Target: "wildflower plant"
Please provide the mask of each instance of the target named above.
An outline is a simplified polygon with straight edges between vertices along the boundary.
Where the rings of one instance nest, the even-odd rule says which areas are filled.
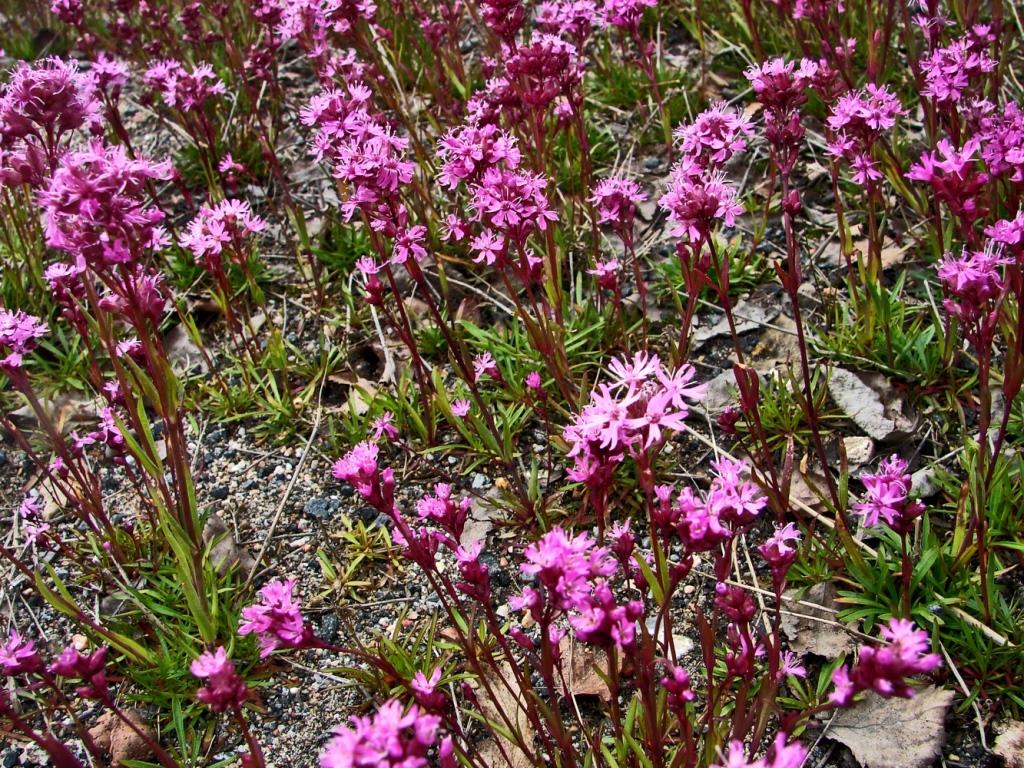
[[[808,758],[806,727],[867,695],[908,698],[922,681],[945,682],[947,660],[976,654],[953,675],[972,703],[1020,677],[1004,660],[1020,648],[1019,610],[1003,582],[1021,551],[1014,428],[1023,378],[1024,128],[1016,73],[1021,46],[1001,5],[757,0],[675,7],[649,0],[259,0],[237,4],[55,0],[48,12],[76,53],[13,65],[0,86],[0,362],[5,432],[26,457],[35,487],[17,498],[1,559],[84,636],[62,650],[43,646],[20,617],[0,649],[0,718],[64,768],[109,760],[88,727],[101,709],[135,733],[162,768],[204,764],[202,754],[237,746],[242,766],[267,764],[252,723],[280,660],[338,654],[372,701],[342,715],[317,758],[322,768],[528,765],[797,768]],[[299,599],[307,574],[263,559],[250,574],[214,563],[195,482],[197,435],[209,412],[285,442],[310,429],[295,476],[323,433],[348,436],[330,474],[379,517],[339,536],[368,555],[335,569],[325,547],[316,552],[331,596],[366,599],[361,563],[384,564],[389,578],[415,571],[439,607],[426,628],[368,639],[348,625],[345,647],[320,638]],[[851,463],[829,402],[829,369],[839,362],[893,375],[929,424],[913,454],[895,432],[876,438],[888,458]],[[860,620],[873,639],[828,665],[792,652],[781,629],[789,590],[825,579],[839,586],[840,620]],[[777,332],[794,338],[781,369],[769,373],[740,305],[746,290],[779,305]],[[89,420],[70,424],[51,407],[55,371],[97,402]],[[179,322],[197,344],[211,384],[188,379],[166,334]],[[582,647],[609,694],[582,712],[571,681]],[[932,497],[914,474],[930,449],[961,464]],[[723,371],[736,399],[707,418],[712,364]],[[693,334],[707,306],[721,313],[729,339]],[[645,83],[632,104],[611,104],[614,76]],[[470,523],[484,504],[502,535],[481,538]],[[215,309],[214,333],[200,331],[195,306]],[[114,609],[91,610],[91,591],[118,596]],[[294,506],[292,478],[268,535]],[[657,110],[664,142],[651,141],[644,122]],[[840,271],[836,280],[821,267],[830,244]]]

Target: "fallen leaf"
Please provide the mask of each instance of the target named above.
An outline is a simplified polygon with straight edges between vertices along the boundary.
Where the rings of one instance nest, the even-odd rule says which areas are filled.
[[[331,383],[349,387],[348,397],[343,407],[345,412],[351,412],[358,416],[363,415],[369,411],[370,407],[378,392],[377,387],[368,380],[352,372],[330,374],[327,378]]]
[[[779,314],[772,322],[773,327],[765,328],[757,343],[751,352],[749,362],[756,370],[763,371],[774,368],[780,364],[786,364],[800,361],[800,355],[798,338],[796,334],[796,322],[788,316]]]
[[[607,654],[602,650],[576,642],[570,635],[565,635],[559,644],[563,658],[569,660],[566,683],[572,696],[596,696],[605,702],[610,702],[611,692],[597,670],[606,670],[608,662]]]
[[[733,318],[736,324],[736,332],[739,334],[762,327],[766,323],[771,321],[779,314],[780,309],[777,305],[765,307],[749,301],[741,300],[732,307]],[[693,336],[694,347],[697,348],[713,338],[730,334],[728,319],[723,315],[720,320],[710,327],[702,327],[697,329]]]
[[[946,738],[944,719],[954,699],[954,692],[933,685],[917,691],[913,699],[883,698],[870,691],[864,700],[847,709],[840,710],[826,735],[848,747],[857,761],[865,768],[923,768],[931,765],[939,757]]]
[[[830,372],[828,386],[830,395],[840,409],[862,430],[873,439],[881,442],[903,440],[910,436],[916,424],[903,413],[903,403],[885,377],[875,374],[860,374],[841,368],[834,368]]]
[[[830,582],[822,582],[812,586],[803,597],[801,603],[792,602],[798,598],[798,590],[787,590],[784,596],[790,599],[784,602],[784,611],[781,618],[781,627],[789,642],[789,649],[799,655],[808,653],[831,660],[854,649],[854,644],[850,635],[835,623],[837,605],[835,599],[835,589]],[[819,609],[803,603],[813,603],[823,608]]]
[[[1000,730],[993,747],[994,754],[1003,758],[1005,762],[1005,768],[1024,768],[1024,722],[1018,721],[1010,721]]]
[[[494,520],[503,518],[504,514],[497,500],[501,494],[501,488],[497,482],[483,494],[484,503],[474,504],[469,513],[460,540],[460,545],[465,548],[479,541],[484,541],[493,527]]]
[[[813,470],[805,472],[796,466],[791,477],[789,500],[799,502],[818,511],[824,510],[826,506],[816,489],[828,496],[828,481],[824,475]]]
[[[98,421],[100,412],[107,402],[103,399],[87,397],[79,393],[68,393],[59,395],[52,399],[40,397],[39,404],[45,418],[51,422],[57,431],[64,433],[80,424],[90,424]],[[38,414],[31,406],[25,405],[9,413],[9,418],[20,428],[36,428],[39,423]]]
[[[844,448],[849,468],[856,468],[868,462],[874,454],[874,446],[871,438],[863,436],[851,436],[839,438]]]
[[[532,739],[532,728],[525,709],[522,705],[523,696],[510,665],[506,662],[502,666],[497,675],[492,675],[488,687],[494,694],[494,700],[488,695],[482,685],[476,684],[481,713],[488,721],[499,725],[504,729],[509,726],[501,716],[503,711],[515,729],[522,738],[528,741]],[[480,746],[481,763],[489,768],[529,768],[534,765],[529,755],[516,743],[494,730],[494,735],[488,737]],[[508,760],[501,754],[503,748]]]
[[[163,341],[167,358],[177,373],[191,373],[202,374],[208,372],[209,368],[205,358],[199,348],[190,337],[184,326],[179,324],[170,329],[165,335]]]
[[[737,389],[733,369],[726,369],[707,382],[706,396],[699,401],[699,406],[712,415],[716,415],[729,406],[737,404]]]
[[[146,742],[134,729],[111,712],[107,712],[98,719],[96,725],[89,729],[89,734],[100,748],[108,752],[111,758],[111,765],[120,765],[125,761],[142,760],[151,756],[152,751]],[[155,734],[138,713],[128,712],[124,715],[141,731],[151,738],[155,738]]]
[[[248,577],[256,565],[253,555],[246,549],[241,547],[237,544],[223,519],[218,514],[211,514],[204,526],[202,533],[203,542],[209,547],[209,560],[221,575],[237,565],[239,576]]]

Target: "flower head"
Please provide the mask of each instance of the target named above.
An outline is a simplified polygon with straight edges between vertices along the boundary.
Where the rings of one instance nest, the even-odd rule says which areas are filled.
[[[636,182],[625,178],[614,177],[601,180],[594,189],[591,201],[598,210],[598,224],[609,224],[618,233],[630,233],[637,206],[648,198]]]
[[[744,114],[727,106],[724,102],[718,102],[699,114],[692,123],[679,126],[674,131],[675,140],[679,143],[680,150],[698,165],[704,168],[720,166],[725,163],[734,155],[744,150],[746,146],[746,138],[752,135],[753,128],[748,117]]]
[[[32,641],[23,639],[17,630],[11,628],[7,643],[0,647],[0,667],[5,675],[9,676],[39,671],[42,667],[42,662]]]
[[[398,700],[390,700],[381,706],[373,717],[354,716],[351,720],[351,726],[338,726],[320,759],[320,768],[427,768],[428,764],[427,753],[437,743],[440,721],[438,716],[422,712],[415,703],[406,712]]]
[[[187,232],[180,238],[180,244],[194,255],[197,260],[202,260],[209,264],[219,263],[221,253],[226,250],[233,261],[244,263],[248,256],[248,249],[244,246],[245,241],[250,235],[263,231],[266,227],[265,220],[252,212],[248,202],[238,200],[226,199],[213,206],[204,206],[196,217],[189,223]]]
[[[44,147],[52,163],[56,159],[59,148],[68,134],[84,125],[97,134],[101,130],[100,105],[95,93],[95,82],[92,74],[80,72],[75,62],[52,57],[38,62],[21,62],[12,73],[10,79],[0,92],[0,148],[10,148],[21,139]]]
[[[905,678],[930,672],[942,663],[938,655],[930,652],[930,642],[927,632],[915,629],[913,623],[905,619],[892,619],[879,632],[887,643],[877,647],[865,646],[860,649],[857,661],[850,669],[845,666],[838,667],[833,676],[835,688],[829,699],[838,706],[847,706],[857,692],[871,689],[884,698],[894,697],[911,698],[915,694]]]
[[[248,690],[244,682],[237,673],[223,646],[219,646],[214,652],[205,652],[192,662],[190,669],[194,676],[208,681],[207,685],[199,688],[196,693],[197,699],[207,705],[216,713],[229,708],[238,708],[248,699]]]
[[[240,635],[255,633],[259,636],[261,651],[261,658],[265,658],[279,648],[298,648],[308,646],[312,638],[312,632],[306,625],[302,617],[299,604],[292,595],[296,579],[272,581],[260,590],[260,601],[243,609],[241,614],[243,619],[238,631]]]
[[[39,199],[46,217],[46,239],[49,246],[74,255],[80,262],[99,269],[138,260],[146,249],[163,247],[165,234],[157,225],[163,218],[162,212],[147,205],[148,195],[146,185],[150,180],[167,178],[171,168],[169,163],[155,164],[140,158],[130,158],[123,146],[109,146],[95,140],[85,148],[65,154]]]
[[[720,171],[708,172],[688,157],[684,157],[673,169],[669,189],[658,201],[660,206],[668,212],[670,222],[673,226],[671,233],[674,237],[685,237],[692,243],[704,242],[718,223],[729,228],[734,225],[736,216],[744,210],[737,200],[735,190]]]

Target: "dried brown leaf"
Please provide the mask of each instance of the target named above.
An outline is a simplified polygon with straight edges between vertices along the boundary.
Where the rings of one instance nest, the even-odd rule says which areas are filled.
[[[911,435],[916,423],[904,414],[904,403],[891,384],[884,376],[873,374],[860,374],[840,368],[833,368],[830,373],[828,388],[831,396],[838,406],[865,434],[877,441],[902,441]]]
[[[568,635],[560,641],[560,648],[564,658],[569,660],[566,683],[572,696],[596,696],[605,702],[610,702],[611,692],[598,671],[607,668],[608,658],[606,653],[602,650],[578,643]]]
[[[838,712],[827,735],[846,745],[863,768],[923,768],[931,765],[940,754],[946,738],[944,720],[954,698],[954,692],[932,685],[918,691],[913,699],[891,698],[887,699],[870,692],[863,701]]]
[[[511,666],[507,662],[502,665],[499,675],[492,675],[488,682],[490,690],[495,694],[493,700],[480,683],[476,685],[481,712],[487,720],[503,727],[508,727],[500,713],[504,711],[522,738],[530,740],[532,731],[529,719],[522,703],[522,695]],[[482,764],[488,768],[529,768],[534,764],[528,754],[515,742],[494,731],[481,745],[479,750]]]
[[[1018,721],[1010,721],[1001,729],[993,747],[993,752],[1004,759],[1006,768],[1024,768],[1024,722]]]
[[[835,590],[831,583],[823,582],[811,587],[802,599],[802,603],[813,603],[820,605],[822,609],[794,602],[798,594],[796,590],[789,590],[785,594],[790,600],[783,602],[782,629],[789,641],[789,649],[798,654],[810,653],[830,660],[853,650],[854,644],[849,634],[840,626],[836,626],[836,610]]]

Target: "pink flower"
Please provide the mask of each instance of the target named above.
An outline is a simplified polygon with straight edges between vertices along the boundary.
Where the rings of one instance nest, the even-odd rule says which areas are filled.
[[[0,92],[0,148],[9,149],[18,141],[26,141],[44,148],[52,168],[70,133],[84,126],[94,133],[101,132],[100,104],[95,94],[95,81],[90,74],[80,72],[76,63],[53,57],[34,63],[20,62]]]
[[[621,265],[616,259],[611,259],[606,261],[598,261],[594,269],[587,270],[587,273],[596,277],[599,288],[607,290],[614,290],[618,283],[618,276],[621,271]]]
[[[410,683],[410,688],[417,703],[426,711],[440,711],[445,707],[446,699],[443,693],[436,691],[442,674],[441,666],[433,670],[429,679],[425,676],[423,672],[417,671]]]
[[[864,483],[867,493],[867,502],[852,505],[854,512],[863,516],[865,526],[876,526],[881,518],[894,530],[904,534],[908,532],[914,520],[925,511],[922,503],[908,499],[911,489],[911,476],[906,471],[908,464],[898,456],[893,456],[881,463],[879,474],[863,474],[860,479]]]
[[[105,701],[109,698],[108,686],[105,674],[105,661],[108,651],[107,647],[102,647],[88,655],[81,654],[72,646],[67,646],[55,662],[50,667],[50,672],[61,677],[80,680],[83,684],[76,689],[76,693],[83,698]]]
[[[249,692],[244,682],[237,673],[223,646],[219,646],[214,652],[205,652],[192,662],[190,669],[195,677],[209,681],[207,685],[199,688],[196,692],[196,698],[208,706],[215,712],[220,712],[226,709],[241,707],[248,698]]]
[[[512,171],[520,165],[521,155],[516,145],[516,139],[493,124],[478,125],[472,122],[446,132],[439,142],[438,157],[442,168],[437,178],[439,184],[448,189],[455,189],[461,182],[469,183],[477,181],[486,169],[499,166]]]
[[[455,585],[460,591],[483,604],[488,604],[490,599],[490,576],[489,567],[479,559],[483,546],[483,540],[478,540],[465,547],[459,545],[455,550],[456,561],[461,580]]]
[[[576,459],[573,478],[580,482],[603,481],[612,465],[619,463],[628,452],[647,451],[664,441],[664,430],[679,431],[688,413],[688,402],[703,397],[704,387],[687,385],[694,374],[692,366],[684,366],[671,373],[664,370],[658,357],[639,353],[631,359],[614,358],[609,366],[613,384],[600,383],[591,394],[590,401],[563,431],[563,436],[570,447],[567,457]]]
[[[7,643],[0,647],[0,668],[6,676],[36,672],[42,669],[43,665],[41,660],[35,649],[34,643],[30,640],[24,640],[16,630],[12,628]]]
[[[391,263],[395,265],[405,264],[410,257],[417,263],[421,263],[427,256],[427,252],[423,245],[427,231],[425,226],[417,225],[412,227],[399,229],[395,235]]]
[[[598,4],[593,0],[542,0],[536,7],[536,23],[541,30],[550,34],[564,34],[574,39],[578,46],[583,43],[599,20]]]
[[[535,109],[545,109],[559,96],[572,92],[581,81],[583,70],[574,45],[559,36],[534,32],[528,45],[515,46],[505,60],[507,75],[517,94],[524,104]],[[563,100],[556,108],[556,116],[562,110],[566,119],[572,114],[568,104]]]
[[[0,348],[6,348],[16,353],[27,354],[34,350],[37,344],[37,340],[45,336],[48,332],[48,325],[38,318],[19,310],[14,312],[0,306]]]
[[[139,260],[147,249],[163,247],[165,233],[156,226],[164,217],[160,211],[148,206],[149,195],[146,186],[150,180],[167,178],[171,168],[169,163],[154,164],[141,158],[131,159],[123,146],[109,146],[95,140],[84,149],[64,154],[46,189],[38,197],[46,217],[46,239],[49,246],[67,252],[96,269]]]
[[[646,8],[655,7],[658,0],[605,0],[601,9],[602,20],[606,26],[620,28],[630,32],[638,28]]]
[[[637,622],[644,614],[644,607],[642,601],[628,601],[621,605],[616,602],[614,595],[606,583],[602,582],[596,585],[591,593],[582,604],[576,606],[578,613],[570,617],[569,621],[574,630],[579,641],[606,648],[614,646],[621,651],[631,649],[634,643]]]
[[[805,678],[807,673],[806,668],[802,665],[800,657],[790,651],[785,651],[782,655],[782,661],[778,675],[778,679],[780,682],[787,676],[792,676],[800,678]]]
[[[981,75],[991,72],[997,63],[979,46],[967,38],[961,38],[942,48],[937,49],[921,61],[921,66],[925,79],[925,87],[922,91],[923,95],[933,97],[938,103],[959,101],[963,93],[979,81]]]
[[[766,506],[767,501],[757,485],[742,477],[746,474],[747,466],[745,462],[737,462],[723,457],[712,464],[717,474],[708,492],[706,504],[708,508],[713,509],[716,516],[738,527],[742,527],[752,522]]]
[[[1016,102],[1009,101],[999,109],[987,102],[976,102],[981,114],[972,122],[976,123],[975,134],[980,140],[981,144],[980,154],[989,173],[998,177],[1007,177],[1016,184],[1024,183],[1024,112]]]
[[[637,182],[624,178],[614,177],[601,180],[594,189],[591,201],[597,208],[599,224],[609,223],[616,232],[629,234],[635,217],[636,207],[647,199]]]
[[[685,237],[692,243],[704,242],[718,222],[729,228],[735,224],[735,217],[744,210],[736,199],[736,192],[720,172],[708,172],[685,156],[672,171],[669,191],[659,199],[659,205],[668,212],[670,222],[673,226],[670,234],[675,237]]]
[[[989,175],[980,169],[975,158],[980,146],[980,140],[976,137],[967,141],[962,148],[957,148],[947,139],[938,140],[936,153],[924,152],[919,160],[906,174],[907,178],[930,184],[933,192],[938,200],[946,203],[954,214],[962,217],[970,223],[986,215],[988,210],[982,194],[989,181]]]
[[[1004,246],[1009,253],[1014,253],[1019,260],[1024,253],[1024,209],[1021,209],[1013,219],[1004,219],[996,222],[985,230],[985,234],[992,239],[993,243]]]
[[[714,764],[711,768],[801,768],[807,755],[807,750],[798,742],[786,745],[787,736],[779,732],[767,756],[763,758],[751,761],[746,760],[743,743],[735,740],[730,742],[723,764]]]
[[[196,217],[189,223],[187,232],[180,239],[180,245],[190,251],[196,259],[214,263],[214,257],[219,257],[225,247],[234,261],[238,262],[245,261],[248,257],[248,247],[243,243],[247,237],[262,231],[266,228],[266,221],[252,212],[248,202],[228,199],[217,203],[214,207],[204,206]],[[219,264],[219,258],[215,260]]]
[[[1002,269],[1008,262],[998,249],[991,245],[984,250],[970,252],[965,249],[958,258],[948,253],[939,264],[938,276],[950,298],[944,299],[944,307],[964,324],[966,333],[977,333],[976,324],[991,325],[994,300],[1002,294],[1006,284]],[[973,340],[980,344],[983,340],[977,337]]]
[[[683,667],[669,665],[668,673],[662,677],[660,683],[667,693],[666,706],[681,719],[686,717],[686,704],[695,700],[696,696],[691,687],[691,681],[688,673]]]
[[[881,634],[888,644],[877,647],[865,646],[860,649],[857,662],[849,669],[845,666],[837,668],[833,676],[835,688],[829,699],[838,706],[847,706],[858,692],[871,689],[884,698],[894,697],[913,698],[914,692],[906,681],[907,677],[928,673],[940,665],[941,661],[937,654],[930,653],[930,641],[925,631],[915,629],[913,623],[904,619],[891,619],[887,626],[881,627]]]
[[[458,499],[452,497],[453,487],[446,483],[439,483],[434,486],[434,494],[425,496],[417,502],[417,514],[421,519],[430,520],[436,523],[448,533],[456,541],[460,539],[471,507],[471,500],[467,498]]]
[[[473,362],[474,372],[474,378],[477,383],[485,377],[489,377],[497,380],[501,380],[501,373],[495,361],[489,351],[476,355]]]
[[[906,113],[898,99],[887,87],[869,83],[864,88],[843,94],[832,107],[827,122],[828,127],[837,133],[844,133],[862,138],[867,136],[876,137],[895,126],[897,118]]]
[[[800,538],[800,533],[795,524],[791,522],[783,526],[777,526],[772,536],[759,547],[759,551],[774,571],[777,569],[786,570],[796,557],[796,546]]]
[[[414,703],[406,713],[398,700],[391,700],[383,704],[373,718],[356,716],[352,718],[350,727],[338,726],[320,759],[320,768],[427,768],[428,764],[427,752],[437,743],[440,717],[422,712]]]
[[[340,209],[347,221],[358,211],[363,211],[379,226],[394,226],[394,212],[386,203],[395,198],[399,187],[412,181],[415,164],[405,159],[408,139],[397,136],[383,118],[370,112],[368,106],[371,91],[361,84],[352,82],[345,91],[327,90],[313,97],[301,114],[301,122],[314,128],[313,153],[316,159],[330,161],[334,177],[349,187],[350,193]]]
[[[464,418],[469,414],[471,407],[471,403],[465,399],[459,399],[451,402],[451,409],[453,414],[459,418]]]
[[[273,580],[260,590],[260,601],[243,609],[241,614],[244,621],[239,625],[238,633],[243,636],[255,632],[259,637],[261,652],[261,658],[265,658],[279,648],[296,648],[307,647],[312,639],[312,632],[305,624],[302,617],[299,604],[291,595],[297,580]]]
[[[382,476],[377,464],[379,448],[375,443],[368,441],[363,441],[354,446],[349,452],[335,462],[333,469],[333,477],[351,484],[363,498],[377,500],[381,498],[382,486]]]
[[[509,602],[514,606],[530,603],[538,619],[542,604],[550,606],[552,610],[559,611],[569,610],[587,606],[587,599],[590,593],[590,580],[611,575],[617,568],[616,562],[604,547],[597,547],[586,532],[571,537],[560,527],[555,527],[536,542],[524,549],[525,562],[519,567],[523,573],[534,577],[543,590],[543,594],[526,589],[520,599]]]
[[[744,114],[727,106],[724,102],[718,102],[698,115],[692,124],[681,125],[675,129],[674,134],[681,151],[698,165],[704,168],[720,166],[727,162],[732,156],[744,150],[746,146],[746,138],[752,135],[753,128],[748,117]]]
[[[557,220],[557,216],[550,208],[545,192],[548,181],[543,176],[525,171],[513,171],[490,167],[483,175],[481,182],[470,186],[471,200],[471,221],[478,222],[504,235],[519,244],[524,244],[528,236],[534,232],[546,230],[549,223]]]
[[[167,106],[179,109],[186,112],[201,109],[210,98],[226,93],[226,87],[209,64],[199,63],[190,72],[179,62],[172,60],[165,60],[152,65],[145,73],[143,79],[147,86],[161,94]]]
[[[373,440],[378,441],[384,438],[389,440],[393,440],[397,438],[399,434],[398,430],[394,424],[394,415],[391,411],[386,411],[374,420],[371,429],[371,436]]]

